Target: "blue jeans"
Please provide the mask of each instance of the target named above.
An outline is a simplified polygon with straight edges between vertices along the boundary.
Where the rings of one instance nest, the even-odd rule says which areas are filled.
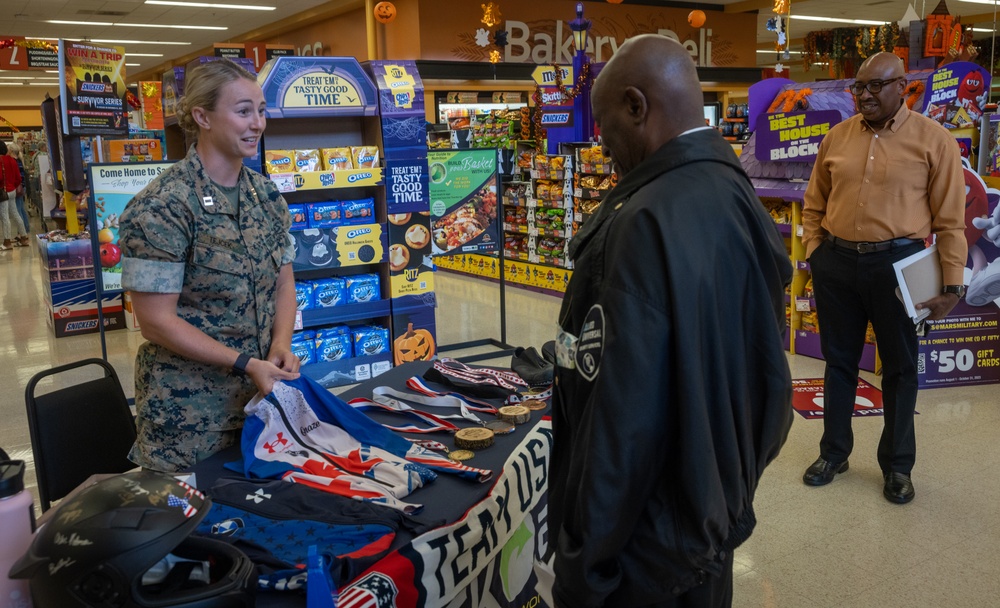
[[[17,195],[15,201],[16,208],[18,213],[22,219],[26,231],[30,232],[30,227],[28,215],[25,208],[25,199],[24,195]]]

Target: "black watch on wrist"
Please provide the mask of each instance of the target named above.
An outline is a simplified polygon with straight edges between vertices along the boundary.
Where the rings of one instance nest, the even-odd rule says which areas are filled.
[[[232,367],[233,371],[239,375],[246,375],[246,368],[251,359],[250,356],[244,353],[240,353]]]
[[[965,295],[966,291],[966,287],[963,285],[944,285],[941,293],[949,293],[957,295],[960,300]]]

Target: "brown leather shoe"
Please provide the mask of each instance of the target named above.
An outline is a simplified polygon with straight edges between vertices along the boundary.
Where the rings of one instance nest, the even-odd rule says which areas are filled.
[[[7,249],[9,249],[13,248],[13,243],[11,239],[4,239],[3,244],[3,246]]]
[[[847,471],[850,463],[846,460],[841,463],[831,463],[820,457],[809,467],[803,476],[803,481],[806,485],[815,486],[820,486],[825,485],[831,482],[836,474]]]
[[[885,477],[885,482],[883,492],[885,498],[891,502],[898,504],[905,504],[913,500],[915,492],[910,476],[902,473],[894,472],[890,472]]]
[[[16,246],[21,247],[27,247],[29,244],[28,235],[23,235],[16,238]]]

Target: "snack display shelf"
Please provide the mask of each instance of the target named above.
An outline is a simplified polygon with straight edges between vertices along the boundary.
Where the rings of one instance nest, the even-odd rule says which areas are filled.
[[[383,169],[379,167],[330,171],[314,171],[291,173],[278,173],[269,175],[281,192],[285,193],[301,191],[380,186],[384,184],[383,177]]]
[[[558,268],[569,268],[568,260],[562,256],[556,256],[535,254],[531,254],[523,252],[514,252],[506,250],[504,252],[505,257],[509,259],[527,262],[542,266],[548,266]]]
[[[789,224],[785,224],[777,223],[776,225],[779,231],[783,236],[788,237],[792,236],[792,226]]]
[[[530,169],[530,175],[532,179],[553,180],[562,180],[567,178],[569,174],[566,170],[550,170]]]
[[[551,209],[567,209],[565,198],[553,199],[540,199],[532,197],[525,197],[514,199],[505,199],[503,205],[515,207],[526,207],[530,209],[538,208]],[[513,201],[515,200],[519,202],[508,202],[508,200]]]
[[[297,272],[385,263],[388,258],[387,236],[382,224],[365,224],[363,225],[345,225],[329,228],[291,231],[291,235],[295,242],[296,256],[293,262],[293,271]],[[318,235],[308,235],[309,230],[318,231]],[[323,245],[317,252],[316,248],[319,244]]]
[[[316,381],[326,388],[330,388],[364,381],[379,375],[392,368],[392,356],[391,351],[377,355],[356,357],[336,361],[308,364],[301,367],[300,372]]]
[[[591,200],[602,200],[610,190],[605,190],[585,188],[575,188],[573,191],[573,197]]]
[[[549,236],[562,238],[566,238],[570,236],[570,231],[566,229],[550,229],[535,227],[531,227],[524,225],[513,225],[504,223],[504,231],[509,233],[522,234],[533,236]]]
[[[613,165],[609,164],[599,164],[578,162],[578,173],[596,175],[610,175],[614,173]]]
[[[351,304],[322,308],[316,308],[300,311],[302,328],[312,328],[340,323],[346,323],[380,317],[388,316],[390,312],[390,300],[378,300],[377,301]]]

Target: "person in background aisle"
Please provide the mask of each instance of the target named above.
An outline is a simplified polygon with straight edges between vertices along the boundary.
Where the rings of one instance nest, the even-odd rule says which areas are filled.
[[[258,391],[267,395],[276,381],[297,378],[300,361],[290,352],[296,305],[291,264],[290,216],[287,205],[271,181],[243,166],[243,158],[254,155],[266,124],[264,97],[253,75],[229,60],[217,60],[194,68],[187,77],[185,95],[179,103],[179,122],[193,143],[185,158],[170,167],[133,199],[120,216],[119,241],[123,255],[123,288],[131,292],[143,336],[149,340],[138,349],[135,375],[138,437],[129,458],[145,468],[168,472],[184,469],[238,441],[244,418],[243,408]]]
[[[733,551],[751,535],[756,523],[753,501],[760,476],[783,444],[791,425],[791,380],[781,336],[786,327],[784,293],[793,271],[780,234],[759,200],[730,145],[703,121],[703,96],[693,60],[679,43],[659,35],[642,35],[628,40],[600,72],[592,91],[593,116],[601,129],[604,153],[612,158],[620,181],[570,245],[575,268],[560,310],[553,418],[554,439],[550,475],[549,525],[554,553],[554,598],[557,608],[636,607],[726,607],[732,604]]]
[[[824,390],[824,426],[819,458],[805,471],[803,482],[814,487],[829,484],[837,473],[846,471],[853,446],[852,420],[862,351],[868,322],[873,326],[883,367],[882,381],[884,425],[876,456],[884,478],[883,495],[891,502],[905,504],[916,495],[910,476],[915,460],[914,412],[917,395],[918,338],[914,326],[897,294],[893,262],[923,250],[925,237],[936,233],[945,287],[942,294],[916,306],[930,310],[930,319],[941,319],[950,312],[964,293],[963,274],[968,250],[964,236],[965,188],[959,149],[953,137],[939,124],[904,105],[905,73],[901,60],[890,53],[878,53],[864,61],[851,88],[860,113],[837,125],[823,138],[804,199],[802,240],[812,272],[822,350],[826,363]]]
[[[0,246],[0,251],[9,250],[15,246],[15,239],[17,246],[27,246],[28,240],[26,230],[17,211],[16,206],[17,191],[22,183],[17,161],[8,152],[8,145],[0,140],[0,179],[7,194],[7,200],[0,202],[0,225],[3,231],[3,242]]]
[[[8,146],[8,153],[15,159],[21,176],[21,183],[16,191],[16,197],[15,206],[18,213],[27,232],[30,228],[30,222],[25,207],[25,199],[27,187],[27,177],[21,155],[21,147],[18,143],[13,143]],[[18,242],[22,246],[27,246],[28,238]]]

